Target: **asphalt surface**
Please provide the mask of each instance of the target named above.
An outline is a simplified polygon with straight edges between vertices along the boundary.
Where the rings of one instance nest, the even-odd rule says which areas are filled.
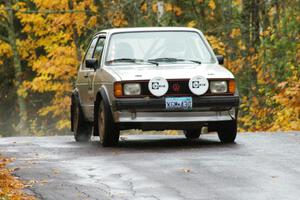
[[[192,200],[197,199],[253,200],[262,199],[279,200],[300,199],[300,132],[291,132],[287,133],[253,133],[239,134],[235,144],[224,145],[219,142],[216,134],[202,135],[200,140],[188,141],[182,136],[146,135],[123,136],[119,146],[115,148],[102,148],[96,137],[92,142],[84,144],[75,143],[72,136],[38,137],[26,137],[0,138],[0,153],[17,159],[9,166],[15,169],[15,175],[28,182],[28,192],[34,193],[39,199],[68,200],[84,199],[149,200],[175,200],[179,199]]]

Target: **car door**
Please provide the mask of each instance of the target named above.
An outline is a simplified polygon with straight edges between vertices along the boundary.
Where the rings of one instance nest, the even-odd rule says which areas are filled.
[[[76,86],[78,90],[81,106],[81,107],[86,118],[91,121],[93,120],[93,114],[94,102],[92,88],[92,83],[95,72],[94,69],[92,69],[86,68],[85,60],[93,58],[94,52],[99,38],[98,37],[94,37],[91,41],[81,65],[79,70],[78,72]]]

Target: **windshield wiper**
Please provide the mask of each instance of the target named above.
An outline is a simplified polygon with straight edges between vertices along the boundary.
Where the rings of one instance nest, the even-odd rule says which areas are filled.
[[[117,62],[126,62],[135,63],[141,60],[130,58],[117,58],[119,59],[115,59],[107,61],[108,63]]]
[[[164,58],[158,58],[146,60],[149,62],[170,62],[185,61],[183,59],[171,58],[166,57]]]
[[[199,64],[201,64],[201,61],[193,60],[178,59],[176,58],[169,58],[165,57],[167,58],[159,58],[146,60],[149,62],[182,62],[187,61]]]
[[[115,59],[107,61],[108,63],[117,62],[128,62],[132,63],[145,62],[152,64],[156,64],[154,65],[158,66],[158,63],[153,61],[143,60],[143,59],[127,58],[117,58],[119,59]]]
[[[188,61],[199,64],[202,64],[201,61],[195,60],[185,60],[183,61]]]

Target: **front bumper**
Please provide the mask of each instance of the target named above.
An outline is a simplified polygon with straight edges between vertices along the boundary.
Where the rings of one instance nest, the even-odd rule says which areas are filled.
[[[228,108],[234,107],[238,107],[239,105],[239,96],[203,96],[199,97],[193,97],[192,102],[193,100],[193,111],[200,110],[228,110]],[[115,102],[116,110],[122,111],[123,110],[139,111],[144,110],[154,111],[157,110],[165,111],[165,97],[161,98],[145,98],[121,99],[117,99]]]
[[[174,129],[197,128],[209,123],[224,121],[236,120],[239,103],[239,96],[203,96],[199,97],[193,97],[193,109],[190,111],[167,111],[165,105],[165,98],[145,99],[117,99],[115,102],[115,110],[113,113],[115,122],[119,124],[121,129],[136,128],[140,128],[144,130],[153,130]]]

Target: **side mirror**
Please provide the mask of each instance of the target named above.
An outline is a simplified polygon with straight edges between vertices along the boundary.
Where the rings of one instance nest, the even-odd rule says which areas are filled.
[[[86,68],[92,69],[96,70],[98,65],[98,60],[93,58],[89,59],[86,59],[85,62]]]
[[[216,56],[219,64],[222,65],[224,64],[224,56],[220,55],[218,55]]]

